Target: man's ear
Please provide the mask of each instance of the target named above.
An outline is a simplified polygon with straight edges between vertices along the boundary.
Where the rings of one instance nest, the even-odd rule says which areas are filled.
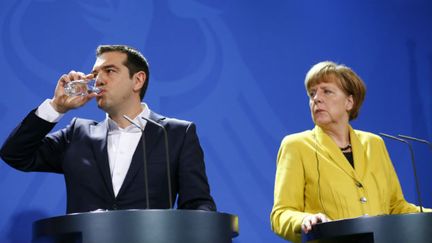
[[[146,74],[144,71],[140,71],[136,73],[135,73],[133,77],[134,85],[134,90],[136,91],[141,90],[141,89],[144,85],[145,84],[147,75]]]

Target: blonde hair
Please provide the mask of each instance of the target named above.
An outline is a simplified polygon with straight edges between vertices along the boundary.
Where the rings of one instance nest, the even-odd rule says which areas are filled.
[[[354,119],[358,116],[360,108],[364,100],[366,92],[366,88],[365,84],[361,78],[350,68],[342,64],[338,64],[334,62],[330,61],[324,61],[316,64],[307,72],[305,79],[305,86],[308,93],[311,87],[323,82],[331,82],[335,79],[338,87],[342,89],[347,96],[352,95],[354,103],[352,108],[349,112],[349,119],[350,121]],[[332,75],[337,79],[328,78]]]

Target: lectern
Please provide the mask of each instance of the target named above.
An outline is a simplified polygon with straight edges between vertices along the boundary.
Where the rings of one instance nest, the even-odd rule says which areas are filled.
[[[120,243],[124,242],[131,243],[200,243],[204,242],[209,243],[232,243],[232,238],[238,236],[238,220],[237,216],[224,213],[202,211],[196,210],[124,210],[82,213],[72,214],[38,220],[33,223],[33,243]]]
[[[306,234],[302,234],[302,242],[313,243],[337,243],[341,242],[348,243],[399,243],[432,242],[432,213],[414,213],[412,214],[390,215],[381,216],[363,217],[340,220],[315,225],[310,233]]]

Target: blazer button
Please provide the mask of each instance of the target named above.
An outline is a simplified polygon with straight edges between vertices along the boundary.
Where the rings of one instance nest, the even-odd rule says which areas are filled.
[[[117,210],[118,208],[118,206],[115,202],[112,206],[113,211],[114,210]]]
[[[361,197],[360,200],[361,203],[366,203],[367,201],[368,200],[364,197]]]

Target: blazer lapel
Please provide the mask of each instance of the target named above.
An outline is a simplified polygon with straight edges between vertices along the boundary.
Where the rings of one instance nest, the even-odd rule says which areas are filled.
[[[103,179],[108,190],[114,198],[114,194],[110,171],[108,157],[107,144],[108,122],[106,119],[104,121],[99,123],[96,125],[91,125],[90,128],[91,145],[95,156],[95,160]]]
[[[119,191],[118,196],[122,194],[123,192],[134,179],[140,170],[144,170],[143,166],[144,162],[143,149],[143,142],[142,136],[135,151],[128,171],[125,179]],[[154,148],[158,143],[163,135],[163,131],[157,126],[149,122],[147,122],[145,126],[144,133],[147,163],[150,163],[150,156],[154,149]],[[165,118],[151,111],[149,119],[159,123],[159,122]]]
[[[368,170],[368,165],[365,154],[365,150],[357,135],[354,130],[350,127],[350,138],[352,146],[354,165],[355,163],[355,171],[359,178],[363,179],[366,174],[367,168]]]
[[[354,178],[356,177],[355,172],[353,168],[340,150],[336,144],[319,126],[315,126],[314,131],[313,131],[317,138],[318,144],[318,145],[324,152],[327,157],[336,165],[348,175]]]

